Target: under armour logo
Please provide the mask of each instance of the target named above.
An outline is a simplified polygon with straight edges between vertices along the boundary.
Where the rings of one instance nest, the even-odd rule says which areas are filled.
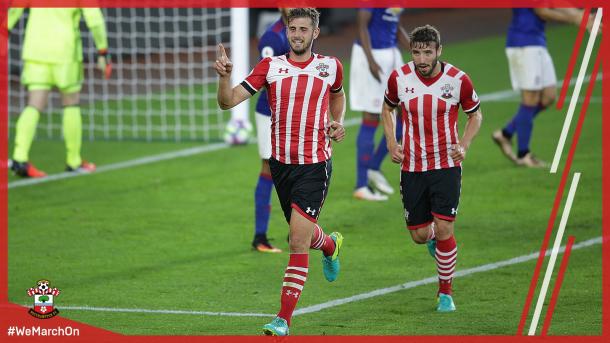
[[[288,68],[279,68],[278,73],[288,73],[289,69],[288,71]]]
[[[451,210],[451,214],[454,215],[458,214],[457,213],[457,209],[453,208]]]
[[[406,90],[405,88],[406,93],[414,93],[415,88],[414,87],[412,88],[406,87]]]
[[[313,210],[309,207],[308,206],[305,212],[307,212],[305,213],[312,215],[310,216],[315,216],[316,209],[313,209]]]
[[[294,296],[296,298],[300,297],[299,296],[299,292],[294,292],[290,290],[287,290],[286,293],[286,295],[290,296]]]

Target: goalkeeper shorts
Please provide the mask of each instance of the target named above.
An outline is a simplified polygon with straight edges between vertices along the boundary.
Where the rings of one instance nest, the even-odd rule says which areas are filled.
[[[21,80],[23,84],[27,87],[29,91],[36,90],[49,90],[55,87],[65,94],[75,93],[80,91],[82,87],[83,78],[83,68],[81,62],[72,62],[64,64],[45,63],[30,61],[24,61],[24,65]]]

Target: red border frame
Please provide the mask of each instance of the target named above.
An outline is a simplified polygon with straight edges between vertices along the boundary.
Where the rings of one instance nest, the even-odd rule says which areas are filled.
[[[551,322],[557,299],[559,295],[565,272],[567,268],[571,251],[573,245],[575,240],[575,236],[569,236],[568,241],[566,245],[565,251],[563,255],[560,267],[550,301],[548,306],[546,315],[544,319],[544,323],[541,332],[541,336],[547,336],[548,330]]]
[[[13,0],[10,6],[17,7],[198,7],[246,7],[309,6],[340,8],[345,7],[372,7],[447,8],[499,8],[522,7],[582,7],[603,8],[606,13],[603,23],[607,29],[610,25],[607,0],[572,1],[562,0],[501,0],[497,1],[475,0],[452,0],[406,1],[378,0],[360,1],[336,0],[331,3],[327,1],[275,0],[213,0],[207,1],[185,0],[56,0]],[[8,203],[7,186],[8,130],[7,113],[8,106],[7,87],[7,38],[5,29],[7,1],[1,1],[0,6],[1,29],[0,35],[0,106],[4,109],[0,124],[0,329],[0,336],[5,337],[7,325],[37,325],[51,327],[62,325],[70,325],[81,329],[81,337],[44,337],[49,342],[82,341],[129,341],[133,342],[184,341],[184,337],[144,336],[125,336],[59,317],[44,322],[29,316],[24,308],[8,303]],[[610,114],[610,101],[604,101],[602,126],[603,146],[602,152],[603,234],[602,277],[603,293],[602,336],[568,337],[552,336],[531,338],[523,336],[451,336],[451,342],[487,342],[491,339],[500,342],[510,342],[530,340],[561,342],[575,341],[600,342],[607,340],[610,332],[610,321],[607,316],[610,305],[610,250],[607,245],[610,238],[610,229],[608,221],[610,212],[610,164],[610,120],[606,120]],[[240,342],[247,341],[268,341],[267,337],[235,336],[197,336],[188,338],[199,341]],[[334,337],[333,340],[346,341],[365,341],[402,342],[406,337],[387,336],[381,337]],[[290,337],[286,340],[307,342],[329,340],[322,337],[313,337]],[[602,84],[603,99],[610,99],[610,85],[607,77],[603,77]],[[604,56],[610,56],[610,41],[602,37],[602,41],[600,53]],[[416,342],[430,342],[437,341],[439,337],[425,336],[411,336]],[[16,340],[30,341],[22,337]]]

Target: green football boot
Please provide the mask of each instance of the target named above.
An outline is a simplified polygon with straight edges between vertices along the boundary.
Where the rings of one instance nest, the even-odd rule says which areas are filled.
[[[268,336],[289,336],[289,328],[285,319],[278,317],[276,317],[269,323],[263,326],[263,333]]]
[[[437,312],[452,312],[456,310],[456,308],[451,295],[445,294],[440,292],[437,301],[438,302],[437,307]]]
[[[435,257],[436,243],[436,239],[432,239],[428,241],[426,243],[429,254],[434,258]]]
[[[329,236],[335,243],[336,248],[332,256],[323,256],[322,260],[323,264],[323,269],[324,275],[327,281],[332,282],[336,280],[338,276],[340,269],[339,255],[341,248],[343,240],[343,236],[338,232],[332,232]]]

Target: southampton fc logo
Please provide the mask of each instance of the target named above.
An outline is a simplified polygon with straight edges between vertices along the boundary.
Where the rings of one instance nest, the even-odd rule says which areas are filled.
[[[441,89],[443,92],[444,93],[440,96],[445,99],[449,99],[452,98],[451,90],[452,91],[455,89],[449,84],[445,84]]]
[[[27,291],[28,296],[34,297],[34,307],[29,309],[29,314],[40,319],[47,319],[56,315],[60,312],[54,308],[54,297],[58,296],[61,292],[56,288],[50,288],[48,280],[38,280],[36,288],[29,288]]]
[[[316,68],[319,72],[319,76],[322,77],[328,77],[329,75],[330,74],[326,71],[329,69],[329,65],[323,64],[325,63],[320,63]]]

